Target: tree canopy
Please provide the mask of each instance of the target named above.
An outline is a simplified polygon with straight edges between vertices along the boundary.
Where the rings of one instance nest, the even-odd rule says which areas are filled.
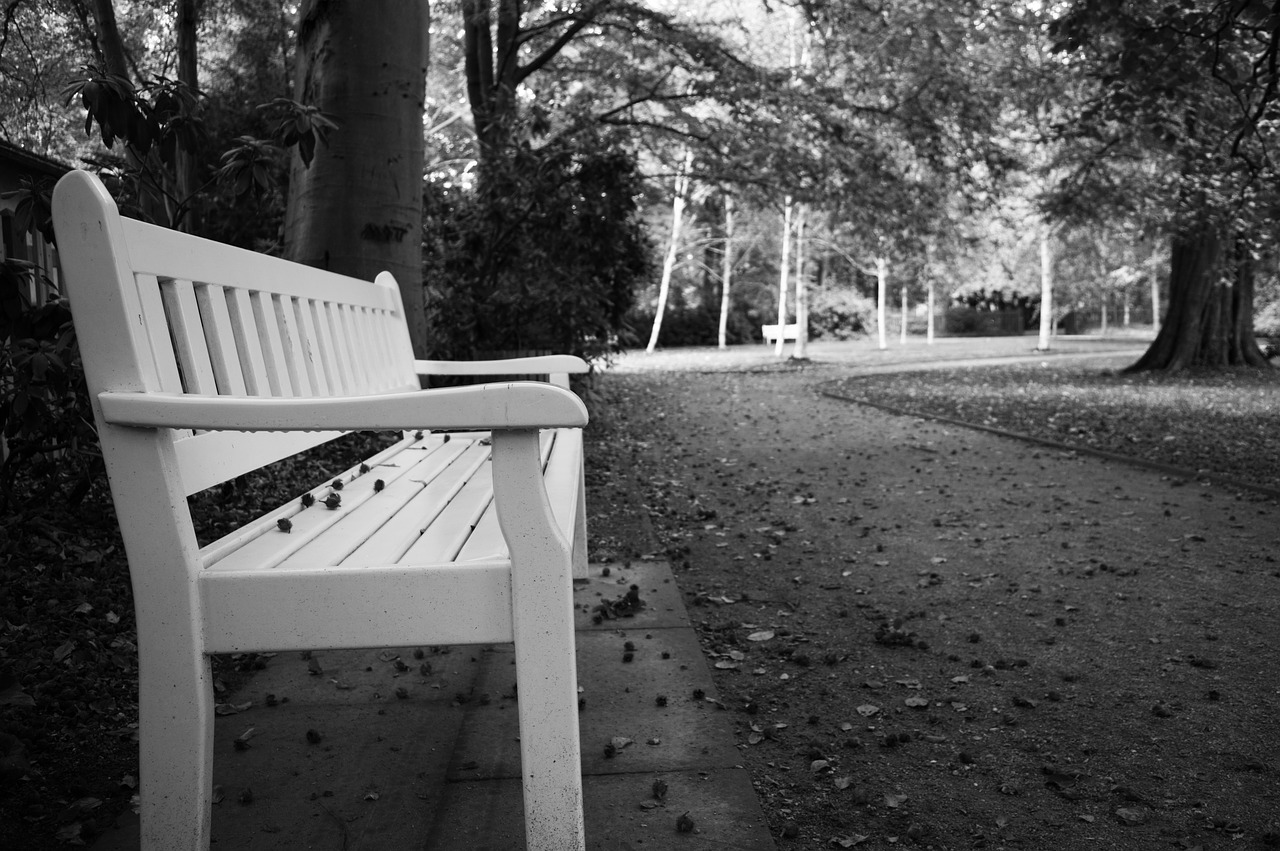
[[[1057,4],[1009,0],[571,0],[422,0],[432,23],[423,126],[429,210],[508,224],[471,233],[510,234],[533,209],[518,199],[555,198],[607,161],[629,177],[608,184],[632,199],[596,208],[621,217],[615,236],[638,247],[647,208],[667,206],[677,173],[697,187],[677,252],[678,303],[716,299],[713,249],[725,196],[733,196],[742,232],[759,234],[740,260],[749,292],[759,293],[750,275],[780,261],[780,239],[749,220],[804,203],[805,239],[815,252],[804,272],[824,286],[862,287],[874,258],[888,258],[912,276],[949,276],[946,286],[961,288],[1006,267],[1011,288],[1029,292],[1032,262],[1014,261],[1028,229],[1056,228],[1066,285],[1100,298],[1138,254],[1163,258],[1178,315],[1150,366],[1263,362],[1249,326],[1256,280],[1275,250],[1270,224],[1278,205],[1275,151],[1280,25],[1269,5],[1247,0],[1072,0]],[[328,116],[297,82],[303,26],[297,6],[263,0],[19,0],[6,4],[0,28],[0,135],[38,152],[152,178],[138,183],[138,213],[195,227],[215,237],[278,250],[290,186],[311,174],[287,168],[284,149],[309,162],[334,133],[358,137],[364,119],[358,110]],[[609,273],[566,262],[541,274],[628,295],[613,306],[631,302],[655,264],[626,262]],[[497,265],[482,259],[468,297],[484,299]],[[441,246],[438,231],[453,225],[429,215],[424,246]],[[489,209],[483,216],[461,201],[470,192]],[[615,323],[605,337],[624,343],[626,330]],[[481,242],[468,249],[483,253],[501,246]]]

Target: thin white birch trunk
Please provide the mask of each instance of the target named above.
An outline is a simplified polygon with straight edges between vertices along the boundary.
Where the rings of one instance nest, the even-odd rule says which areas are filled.
[[[718,346],[721,350],[727,347],[727,325],[730,308],[730,294],[732,266],[732,247],[734,220],[733,211],[733,201],[731,196],[726,195],[724,199],[725,221],[725,231],[724,248],[722,264],[722,283],[721,306],[718,333]]]
[[[665,255],[657,305],[651,335],[646,348],[646,353],[652,353],[655,349],[659,338],[661,326],[669,293],[671,279],[677,257],[683,214],[690,182],[689,175],[692,158],[692,151],[688,151],[685,156],[682,169],[675,179],[675,193],[672,210],[672,221],[669,245]]]
[[[783,356],[785,341],[785,328],[788,316],[787,305],[788,282],[792,207],[792,199],[787,195],[784,206],[782,245],[782,253],[780,267],[778,310],[778,333],[775,344],[775,356],[779,357]]]
[[[793,357],[798,358],[807,358],[808,291],[805,269],[804,237],[806,209],[803,204],[797,208],[796,241],[796,296],[796,314],[797,334]]]
[[[907,342],[908,330],[908,293],[906,285],[901,287],[901,316],[900,339],[900,344],[904,344]]]
[[[1047,352],[1050,348],[1050,340],[1053,328],[1053,307],[1052,250],[1050,242],[1050,232],[1048,227],[1044,226],[1041,231],[1040,238],[1041,282],[1041,296],[1039,337],[1037,350]]]
[[[935,325],[935,295],[934,282],[930,276],[927,286],[927,344],[932,345],[934,341]]]
[[[886,335],[886,311],[887,289],[887,261],[883,258],[876,258],[877,290],[877,318],[878,348],[883,349],[887,348]]]

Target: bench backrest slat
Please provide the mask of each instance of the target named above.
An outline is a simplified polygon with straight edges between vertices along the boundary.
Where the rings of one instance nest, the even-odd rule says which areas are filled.
[[[284,397],[377,394],[419,387],[397,284],[386,273],[373,282],[362,281],[120,217],[116,206],[97,179],[75,174],[73,190],[82,233],[67,235],[76,245],[66,255],[72,309],[96,318],[89,333],[101,336],[92,349],[109,353],[86,368],[92,394],[111,390]],[[338,436],[334,433],[229,434],[174,431],[157,437],[173,442],[184,490],[190,494]]]

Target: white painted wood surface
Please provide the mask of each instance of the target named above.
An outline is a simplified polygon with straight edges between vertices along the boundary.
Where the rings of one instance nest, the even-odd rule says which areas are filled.
[[[767,345],[780,340],[797,340],[799,333],[799,327],[798,323],[791,323],[784,326],[776,324],[768,324],[762,325],[762,335]],[[779,333],[779,328],[783,329],[780,336]]]
[[[227,652],[515,641],[527,840],[529,849],[584,849],[571,581],[587,568],[582,443],[586,409],[568,389],[567,374],[587,370],[581,359],[557,356],[466,364],[414,361],[397,285],[386,273],[370,284],[122,218],[100,182],[82,171],[62,179],[54,195],[54,217],[65,278],[134,589],[139,645],[142,848],[207,850],[212,789],[213,698],[208,655]],[[316,485],[309,508],[294,499],[202,549],[196,543],[187,496],[354,429],[402,430],[406,437],[343,475],[338,508],[324,506],[332,479]],[[418,372],[442,375],[551,374],[553,383],[513,382],[420,391]]]

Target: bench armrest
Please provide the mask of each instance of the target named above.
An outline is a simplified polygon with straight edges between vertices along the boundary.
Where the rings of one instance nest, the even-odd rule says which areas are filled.
[[[494,430],[585,426],[589,418],[585,407],[575,394],[561,388],[538,382],[517,382],[360,396],[285,398],[198,395],[151,392],[102,392],[98,397],[105,422],[125,426],[242,431],[411,430],[419,429]]]
[[[461,361],[427,360],[415,360],[416,371],[420,375],[460,376],[584,373],[590,368],[583,359],[569,355],[547,355],[509,359]]]

